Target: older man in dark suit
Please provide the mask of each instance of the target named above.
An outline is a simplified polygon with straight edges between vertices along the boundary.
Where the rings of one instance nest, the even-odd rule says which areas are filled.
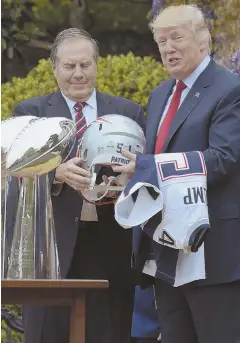
[[[153,154],[195,151],[202,151],[207,167],[207,188],[208,205],[211,228],[205,239],[205,263],[206,275],[203,279],[184,284],[173,288],[172,283],[176,275],[176,268],[181,268],[178,258],[181,253],[177,250],[152,242],[148,236],[142,232],[142,237],[137,256],[136,263],[149,274],[156,275],[154,281],[156,300],[161,328],[162,343],[233,343],[240,342],[240,175],[240,79],[215,63],[209,56],[211,38],[202,13],[197,7],[190,5],[168,6],[155,19],[151,25],[163,62],[172,77],[153,90],[149,100],[146,129],[147,149],[148,154]],[[134,172],[136,163],[141,159],[128,152],[124,155],[132,159],[128,166],[114,168],[115,171]],[[153,258],[150,263],[150,251]],[[190,275],[195,270],[189,270]]]
[[[110,289],[106,291],[94,291],[87,297],[87,328],[86,333],[87,343],[128,343],[130,339],[134,289],[130,263],[131,253],[131,233],[124,230],[115,223],[113,212],[113,205],[100,206],[97,210],[97,217],[86,220],[82,211],[82,198],[78,192],[86,189],[90,182],[89,172],[81,168],[81,159],[72,155],[71,159],[61,165],[56,169],[52,186],[52,199],[61,273],[62,278],[93,279],[107,279],[110,283]],[[131,118],[144,128],[144,115],[141,106],[129,100],[100,93],[95,87],[96,83],[98,53],[98,46],[95,40],[85,31],[76,29],[66,29],[58,35],[52,47],[51,58],[54,74],[58,83],[59,89],[54,93],[26,100],[17,105],[14,110],[14,115],[18,116],[30,114],[39,117],[64,117],[76,120],[79,139],[89,124],[99,116],[107,114],[120,114]],[[25,336],[25,343],[68,343],[69,315],[67,308],[36,308],[25,307],[24,312]]]

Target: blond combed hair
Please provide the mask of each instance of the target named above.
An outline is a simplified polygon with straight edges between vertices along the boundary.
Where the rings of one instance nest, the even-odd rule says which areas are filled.
[[[184,24],[189,24],[193,33],[199,41],[205,43],[209,54],[211,51],[211,45],[212,41],[210,32],[205,21],[204,15],[200,8],[196,5],[171,5],[161,10],[155,18],[151,21],[150,25],[149,25],[153,33],[154,38],[157,42],[157,34],[158,28],[162,28]]]

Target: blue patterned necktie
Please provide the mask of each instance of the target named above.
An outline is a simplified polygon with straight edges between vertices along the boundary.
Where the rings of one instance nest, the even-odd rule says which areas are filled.
[[[75,120],[77,132],[76,134],[78,138],[78,140],[81,138],[87,127],[87,125],[85,117],[83,113],[83,109],[86,104],[85,102],[79,103],[81,102],[77,102],[74,106],[75,112],[76,110],[75,116]]]

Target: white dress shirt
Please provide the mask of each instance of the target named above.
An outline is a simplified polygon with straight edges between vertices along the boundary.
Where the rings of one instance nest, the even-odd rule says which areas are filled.
[[[87,101],[86,100],[86,104],[83,109],[83,113],[85,117],[87,125],[88,126],[90,125],[92,121],[94,121],[97,117],[97,104],[96,93],[96,89],[94,89],[91,95]],[[70,112],[74,121],[75,121],[75,117],[76,111],[74,108],[76,101],[74,101],[70,99],[63,94],[63,92],[61,92],[63,97],[65,100],[68,106]]]
[[[181,95],[179,107],[180,107],[183,101],[189,92],[195,82],[200,75],[206,68],[210,62],[210,60],[211,60],[209,55],[207,55],[195,70],[187,77],[183,80],[182,80],[185,84],[187,87],[183,90]],[[167,112],[174,93],[176,89],[176,85],[175,85],[170,96],[169,97],[167,102],[162,116],[160,121],[158,131],[160,127]]]

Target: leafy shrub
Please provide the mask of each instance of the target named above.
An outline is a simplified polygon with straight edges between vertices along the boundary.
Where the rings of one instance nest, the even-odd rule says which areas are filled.
[[[151,90],[168,78],[168,73],[162,65],[151,57],[138,57],[130,53],[126,55],[100,57],[98,67],[98,76],[97,87],[101,92],[124,97],[140,103],[145,109],[146,107]],[[14,106],[18,103],[28,98],[53,92],[57,87],[56,81],[52,72],[50,61],[45,59],[41,59],[37,66],[32,69],[25,78],[13,78],[12,82],[8,82],[2,85],[2,119],[11,116]]]
[[[1,330],[1,342],[4,343],[10,343],[8,342],[14,343],[18,343],[23,342],[23,335],[20,333],[14,330],[11,330],[11,329],[6,323],[4,320],[5,319],[2,311]],[[18,318],[20,318],[21,314],[21,311],[20,306],[12,305],[3,305],[2,308],[6,309],[11,313],[13,317]]]

